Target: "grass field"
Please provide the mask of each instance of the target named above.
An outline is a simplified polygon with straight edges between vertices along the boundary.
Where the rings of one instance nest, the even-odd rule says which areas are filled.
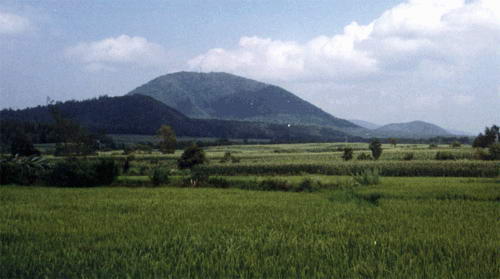
[[[323,190],[313,193],[295,193],[252,191],[232,189],[175,188],[171,187],[149,188],[102,187],[77,189],[9,186],[0,188],[0,278],[94,278],[98,277],[223,278],[233,277],[250,278],[452,278],[499,278],[500,266],[500,186],[498,178],[395,178],[383,177],[380,185]],[[325,183],[339,178],[329,176],[310,176]],[[234,176],[229,179],[262,179],[257,177]],[[302,176],[283,177],[293,182],[300,181]]]

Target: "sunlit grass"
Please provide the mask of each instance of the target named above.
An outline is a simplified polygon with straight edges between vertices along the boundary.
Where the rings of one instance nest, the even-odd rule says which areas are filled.
[[[130,277],[213,278],[227,277],[262,278],[277,277],[384,278],[497,278],[499,273],[500,228],[497,219],[500,214],[498,181],[494,179],[474,178],[383,178],[380,185],[306,193],[263,192],[233,189],[153,188],[132,188],[114,187],[82,189],[47,188],[11,186],[0,189],[0,278],[77,277]],[[310,176],[326,183],[339,178],[327,176]],[[281,177],[295,183],[301,180],[303,176]],[[231,179],[258,179],[245,176]]]

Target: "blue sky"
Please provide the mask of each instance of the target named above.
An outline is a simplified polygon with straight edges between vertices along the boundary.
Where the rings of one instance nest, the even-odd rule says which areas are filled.
[[[424,120],[449,128],[475,132],[500,121],[500,0],[409,0],[405,1],[385,0],[373,1],[349,0],[273,1],[269,0],[171,1],[17,1],[5,0],[0,3],[0,107],[20,108],[45,104],[47,96],[54,100],[83,99],[103,95],[122,95],[156,76],[181,70],[229,72],[281,86],[338,117],[371,121],[380,124],[416,120]]]

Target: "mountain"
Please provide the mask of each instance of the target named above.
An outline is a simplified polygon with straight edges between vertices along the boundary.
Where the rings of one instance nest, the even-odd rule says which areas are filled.
[[[208,73],[178,72],[158,77],[131,91],[128,95],[140,94],[152,97],[179,111],[189,117],[195,118],[256,121],[284,124],[312,125],[325,126],[344,129],[359,129],[360,127],[346,120],[334,117],[315,106],[303,100],[282,88],[226,73]]]
[[[232,138],[255,138],[264,139],[312,141],[335,140],[344,140],[347,135],[331,128],[314,126],[286,125],[266,123],[209,119],[192,119],[159,101],[147,96],[137,94],[118,97],[102,97],[81,101],[69,101],[55,105],[64,117],[72,119],[92,131],[103,131],[109,134],[155,134],[160,125],[171,125],[178,136]],[[28,122],[51,123],[52,119],[48,105],[20,110],[0,110],[0,120],[5,121],[12,120]]]
[[[454,136],[444,129],[436,125],[429,123],[421,121],[411,121],[413,122],[401,123],[396,123],[385,125],[371,131],[372,135],[380,137],[387,137],[410,138],[425,138],[441,136]]]
[[[460,131],[458,130],[447,129],[447,131],[451,134],[458,136],[476,136],[478,135],[471,132]]]
[[[377,124],[362,120],[353,119],[349,119],[349,121],[361,127],[372,130],[372,129],[376,129],[381,127],[382,125]]]

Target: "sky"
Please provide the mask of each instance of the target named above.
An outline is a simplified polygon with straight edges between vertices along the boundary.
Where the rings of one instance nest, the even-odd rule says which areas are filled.
[[[383,124],[420,120],[430,122],[446,128],[476,133],[491,125],[500,123],[500,0],[219,0],[126,1],[100,0],[32,0],[1,0],[0,5],[0,108],[22,108],[46,104],[48,100],[64,101],[72,99],[81,100],[104,95],[114,96],[123,95],[157,76],[179,71],[227,72],[281,86],[337,117],[362,120]]]

